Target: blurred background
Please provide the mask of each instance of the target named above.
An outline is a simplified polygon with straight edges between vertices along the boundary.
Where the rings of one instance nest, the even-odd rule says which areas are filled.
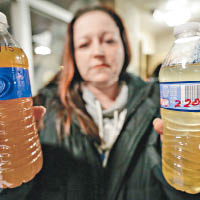
[[[30,71],[30,75],[33,95],[36,95],[39,89],[46,85],[62,67],[62,52],[64,47],[66,30],[66,26],[70,21],[75,11],[79,8],[94,4],[104,4],[111,7],[118,12],[123,19],[127,28],[132,51],[132,61],[128,69],[129,71],[139,76],[146,81],[149,81],[155,69],[162,63],[174,40],[173,31],[174,26],[190,21],[200,21],[200,0],[0,0],[0,11],[7,15],[9,26],[9,31],[20,44],[25,51],[29,59]]]

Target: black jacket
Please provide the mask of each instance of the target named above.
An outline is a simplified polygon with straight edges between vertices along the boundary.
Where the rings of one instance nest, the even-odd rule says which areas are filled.
[[[126,74],[124,79],[127,83],[129,88],[129,93],[127,107],[127,114],[124,125],[118,138],[111,151],[106,168],[102,168],[102,161],[94,143],[93,139],[88,137],[82,132],[78,123],[76,120],[72,123],[70,136],[67,136],[59,143],[56,132],[58,127],[56,120],[56,113],[59,100],[49,92],[47,113],[44,120],[45,124],[44,130],[40,133],[44,157],[44,165],[41,171],[32,181],[14,189],[6,189],[1,191],[0,196],[0,200],[69,200],[195,200],[200,199],[200,195],[190,195],[183,192],[177,191],[167,184],[162,174],[161,165],[161,145],[159,136],[153,129],[152,122],[155,117],[159,116],[159,90],[158,85],[146,83],[132,75]]]

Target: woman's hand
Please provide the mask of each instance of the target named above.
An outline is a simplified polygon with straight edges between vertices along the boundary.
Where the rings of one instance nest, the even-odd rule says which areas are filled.
[[[158,118],[156,118],[155,120],[154,118],[153,125],[155,130],[159,135],[160,133],[161,142],[163,138],[163,137],[162,133],[163,135],[163,123],[162,119]]]
[[[33,106],[32,110],[33,108],[33,115],[35,119],[37,128],[39,127],[43,128],[44,126],[43,122],[43,118],[46,112],[46,108],[42,106]]]

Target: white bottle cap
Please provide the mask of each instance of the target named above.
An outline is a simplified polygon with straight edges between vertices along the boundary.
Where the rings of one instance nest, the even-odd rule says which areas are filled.
[[[174,28],[174,36],[176,36],[183,33],[192,32],[200,32],[200,23],[198,22],[187,22],[187,23],[177,26]]]
[[[8,25],[7,18],[5,14],[1,12],[0,13],[0,23],[2,23],[6,25],[7,27]]]

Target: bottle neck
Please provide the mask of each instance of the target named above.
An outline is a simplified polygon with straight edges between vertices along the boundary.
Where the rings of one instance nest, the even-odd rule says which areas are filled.
[[[180,33],[176,35],[175,36],[176,39],[184,38],[191,37],[200,36],[200,32],[196,31],[188,31],[190,32]]]

